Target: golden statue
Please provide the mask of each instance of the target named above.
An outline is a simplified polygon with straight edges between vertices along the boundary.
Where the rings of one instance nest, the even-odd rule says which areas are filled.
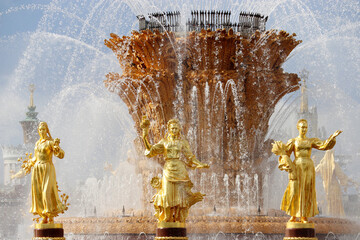
[[[352,184],[356,186],[359,185],[346,175],[335,161],[334,158],[334,152],[335,151],[331,150],[326,152],[324,157],[316,167],[315,169],[316,173],[321,175],[325,192],[326,200],[327,207],[324,213],[331,216],[344,217],[345,215],[342,199],[342,187],[344,187],[346,192],[346,187]]]
[[[279,155],[279,169],[289,172],[289,182],[282,200],[281,209],[291,216],[289,222],[296,222],[298,217],[302,223],[308,223],[308,217],[312,217],[318,214],[315,185],[315,169],[313,160],[311,158],[312,147],[319,150],[328,150],[333,148],[336,142],[336,137],[343,131],[337,131],[325,141],[323,141],[317,138],[307,138],[306,135],[308,129],[308,125],[306,119],[300,119],[297,124],[297,128],[299,132],[299,136],[289,140],[286,145],[280,141],[274,141],[272,151],[275,155]],[[294,162],[290,160],[290,156],[293,152],[295,156]]]
[[[57,185],[55,169],[52,160],[53,155],[61,159],[64,157],[64,151],[59,147],[60,141],[58,138],[54,139],[51,137],[48,126],[46,122],[40,122],[38,128],[38,132],[41,138],[36,142],[34,152],[34,157],[30,154],[26,154],[26,159],[23,161],[22,168],[16,175],[26,175],[32,171],[31,182],[31,187],[32,203],[30,212],[40,217],[34,219],[38,221],[41,216],[43,224],[50,223],[50,224],[54,223],[54,218],[68,209],[68,205],[67,201],[68,197],[66,194],[62,194],[60,199],[58,194],[59,190]]]
[[[198,168],[209,168],[208,164],[201,163],[193,154],[191,150],[188,142],[180,133],[181,129],[180,122],[176,119],[169,120],[167,124],[168,134],[155,145],[151,145],[147,139],[150,122],[144,115],[141,125],[142,130],[143,128],[143,140],[146,148],[145,155],[150,158],[159,154],[164,154],[165,161],[162,180],[156,177],[151,180],[151,185],[158,190],[152,200],[156,211],[155,215],[158,219],[158,222],[176,222],[185,223],[190,207],[196,203],[202,200],[204,195],[199,192],[195,193],[191,191],[193,185],[188,175],[186,167],[193,169]],[[184,155],[187,160],[187,162],[180,160],[180,152]]]

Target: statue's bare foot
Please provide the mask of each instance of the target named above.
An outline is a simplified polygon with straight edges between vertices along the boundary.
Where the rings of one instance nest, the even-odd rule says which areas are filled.
[[[48,218],[46,217],[44,217],[41,222],[43,224],[47,224],[48,222]]]
[[[309,223],[309,222],[307,217],[301,217],[301,222],[304,223]]]
[[[296,217],[294,216],[292,216],[289,221],[290,222],[296,222]]]

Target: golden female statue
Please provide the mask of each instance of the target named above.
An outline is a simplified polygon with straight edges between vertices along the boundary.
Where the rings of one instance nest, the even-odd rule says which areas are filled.
[[[276,141],[273,145],[272,152],[280,156],[279,161],[279,166],[280,170],[284,170],[289,172],[289,182],[282,201],[281,209],[291,216],[289,222],[296,222],[298,216],[302,223],[308,223],[308,217],[313,217],[319,213],[317,207],[315,185],[315,169],[313,160],[311,158],[312,147],[319,150],[328,150],[333,148],[336,142],[336,137],[343,131],[337,131],[324,142],[317,138],[307,138],[306,135],[308,127],[307,121],[304,119],[300,119],[297,124],[297,128],[299,132],[299,136],[289,140],[286,145],[280,141]],[[290,156],[293,152],[295,156],[295,160],[293,162],[290,160]]]
[[[54,139],[51,137],[48,126],[46,122],[40,122],[38,128],[38,132],[41,138],[36,142],[34,152],[34,158],[29,155],[29,159],[24,161],[23,167],[22,171],[26,174],[32,170],[31,183],[32,204],[30,212],[43,218],[41,223],[52,223],[55,221],[52,219],[60,213],[64,213],[68,208],[67,200],[68,196],[64,194],[61,196],[63,200],[60,200],[58,193],[59,192],[56,180],[55,168],[52,161],[53,155],[61,159],[64,157],[64,151],[59,147],[60,141],[58,138]]]
[[[150,158],[159,154],[163,154],[165,159],[165,163],[163,171],[163,175],[161,183],[155,176],[152,181],[152,186],[159,190],[153,198],[153,201],[156,213],[155,214],[159,222],[177,222],[184,223],[188,215],[189,208],[194,204],[202,200],[204,195],[199,192],[195,193],[191,192],[193,185],[189,178],[186,166],[193,169],[198,168],[208,168],[210,165],[199,162],[192,153],[188,142],[180,133],[181,128],[178,119],[173,119],[169,120],[167,126],[168,134],[155,145],[151,145],[147,139],[150,122],[144,116],[141,126],[143,130],[143,140],[146,148],[145,155]],[[187,162],[180,160],[180,156],[181,152],[185,156]]]
[[[360,186],[359,184],[347,176],[342,170],[338,163],[335,162],[334,157],[334,151],[330,150],[325,153],[325,155],[318,165],[315,168],[316,173],[320,175],[322,179],[325,192],[325,197],[327,206],[324,212],[328,215],[332,216],[341,217],[345,217],[342,199],[342,188],[346,192],[348,186],[352,185],[358,189]]]

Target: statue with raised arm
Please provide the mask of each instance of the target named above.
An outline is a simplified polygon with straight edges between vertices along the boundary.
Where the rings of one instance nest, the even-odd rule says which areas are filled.
[[[308,129],[308,125],[306,119],[300,119],[297,124],[297,128],[299,132],[299,136],[289,140],[287,144],[285,144],[280,141],[274,141],[272,151],[275,155],[279,155],[279,169],[289,172],[289,182],[281,203],[281,209],[291,216],[289,222],[297,222],[297,218],[300,218],[301,223],[308,223],[308,218],[318,214],[315,185],[315,169],[313,160],[311,158],[312,147],[319,150],[328,150],[333,148],[336,142],[336,137],[343,131],[337,131],[324,141],[317,138],[307,138],[306,135]],[[295,159],[291,162],[290,155],[294,152]]]
[[[345,213],[342,200],[342,188],[346,192],[348,186],[353,185],[356,187],[358,184],[345,174],[341,168],[338,163],[335,162],[334,155],[334,150],[330,150],[325,153],[323,158],[320,162],[315,168],[316,173],[321,176],[325,193],[326,203],[327,206],[324,212],[328,215],[332,216],[341,217],[345,217]]]
[[[147,139],[150,122],[145,116],[142,121],[141,126],[143,130],[143,140],[146,148],[145,155],[150,158],[159,154],[163,154],[165,161],[163,172],[162,180],[156,177],[151,180],[151,185],[158,190],[152,200],[156,211],[155,215],[158,219],[158,223],[165,222],[174,222],[185,223],[190,207],[196,203],[202,200],[204,195],[199,192],[195,193],[191,191],[193,185],[189,177],[186,167],[194,169],[197,168],[209,168],[208,164],[201,163],[193,154],[191,150],[188,142],[181,134],[181,127],[179,121],[176,119],[172,119],[168,121],[167,126],[168,134],[155,145],[151,145]],[[180,158],[180,154],[184,155],[187,161],[182,161]]]
[[[32,203],[30,211],[32,213],[39,216],[36,220],[42,218],[41,224],[54,223],[54,218],[68,209],[68,205],[67,201],[68,197],[66,194],[62,194],[60,199],[58,192],[60,192],[57,185],[55,169],[52,159],[53,155],[61,159],[64,157],[64,151],[59,147],[60,141],[58,138],[54,139],[51,137],[47,122],[40,122],[38,128],[40,139],[36,142],[34,150],[34,156],[31,154],[27,154],[26,158],[23,162],[22,169],[17,175],[25,175],[31,173],[31,193]]]

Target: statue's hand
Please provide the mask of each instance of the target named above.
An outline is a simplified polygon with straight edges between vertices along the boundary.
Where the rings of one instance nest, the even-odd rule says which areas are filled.
[[[60,146],[59,148],[60,140],[59,138],[55,138],[54,141],[54,145],[53,150],[55,155],[57,155],[60,151]]]
[[[55,145],[53,149],[55,155],[59,153],[60,151],[60,147]]]
[[[150,122],[146,115],[145,114],[142,118],[142,122],[141,122],[140,126],[144,131],[144,129],[148,129],[150,125]]]
[[[195,167],[197,168],[207,168],[211,167],[207,164],[200,164]]]
[[[337,130],[332,136],[332,138],[334,138],[341,134],[343,132],[341,130]]]

